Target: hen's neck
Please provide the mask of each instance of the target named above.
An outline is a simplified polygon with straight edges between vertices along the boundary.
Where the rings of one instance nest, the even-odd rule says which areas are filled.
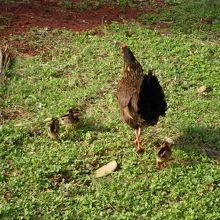
[[[124,75],[126,78],[135,79],[139,79],[143,77],[143,71],[141,66],[140,65],[140,64],[135,66],[135,67],[132,68],[131,66],[125,63],[124,66]]]

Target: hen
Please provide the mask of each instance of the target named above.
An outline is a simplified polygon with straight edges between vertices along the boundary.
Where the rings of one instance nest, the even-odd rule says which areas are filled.
[[[164,116],[167,109],[167,105],[165,100],[165,96],[163,91],[156,76],[155,77],[150,69],[148,75],[143,75],[143,70],[140,64],[136,59],[130,49],[124,44],[121,46],[122,52],[124,59],[124,77],[120,80],[117,88],[116,95],[120,109],[122,120],[135,130],[135,138],[134,143],[137,147],[137,152],[141,152],[145,149],[140,145],[140,137],[141,131],[144,126],[151,126],[155,125],[158,121],[160,116]]]

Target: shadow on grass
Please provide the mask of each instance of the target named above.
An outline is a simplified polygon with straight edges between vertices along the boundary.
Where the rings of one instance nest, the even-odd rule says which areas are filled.
[[[79,124],[78,128],[80,131],[85,133],[89,131],[104,132],[109,132],[111,129],[98,122],[97,119],[93,118],[88,118],[90,119],[86,118],[88,119],[82,119]]]
[[[61,139],[64,140],[81,141],[83,141],[85,138],[85,134],[86,136],[88,132],[88,138],[89,138],[91,142],[97,138],[98,137],[96,137],[99,132],[109,132],[110,130],[109,128],[104,126],[100,123],[100,125],[97,120],[98,119],[88,118],[84,119],[81,119],[79,123],[74,127],[70,129],[67,131],[63,128],[61,132],[63,134]]]
[[[183,133],[180,137],[175,140],[175,145],[180,149],[184,151],[188,154],[192,153],[192,150],[196,150],[196,152],[200,152],[205,154],[211,159],[212,159],[218,163],[220,163],[220,129],[216,129],[208,127],[188,127]],[[189,163],[193,163],[193,161],[188,161]]]

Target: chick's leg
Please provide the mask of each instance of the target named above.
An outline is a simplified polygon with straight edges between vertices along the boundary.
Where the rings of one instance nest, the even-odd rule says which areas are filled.
[[[157,161],[156,163],[156,167],[158,170],[162,168],[163,166],[163,164],[161,162]]]
[[[163,164],[163,168],[169,167],[168,166],[168,162],[164,162]]]
[[[73,129],[73,125],[71,124],[67,124],[69,125],[65,125],[65,129],[67,134],[69,135]]]

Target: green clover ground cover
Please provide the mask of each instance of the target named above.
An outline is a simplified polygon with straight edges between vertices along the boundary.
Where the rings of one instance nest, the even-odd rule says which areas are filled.
[[[104,36],[95,35],[93,31],[82,33],[74,33],[69,31],[36,29],[20,37],[12,37],[9,41],[28,41],[33,48],[44,48],[37,56],[20,55],[7,73],[8,80],[0,87],[1,105],[4,112],[17,112],[18,116],[2,124],[0,128],[0,215],[1,219],[169,219],[220,219],[219,201],[220,195],[220,171],[219,164],[220,136],[219,122],[220,114],[220,88],[220,50],[218,42],[202,38],[198,33],[186,35],[180,33],[167,36],[162,36],[157,32],[148,29],[142,25],[131,23],[129,24],[113,24],[108,27],[103,27]],[[119,50],[112,41],[124,42],[129,45],[146,72],[150,67],[154,69],[164,89],[169,107],[166,117],[161,119],[157,126],[145,129],[143,134],[146,150],[143,155],[137,155],[130,143],[133,137],[133,131],[121,122],[118,108],[114,94],[117,83],[122,74],[123,61]],[[48,118],[59,117],[72,107],[79,107],[83,114],[79,127],[68,134],[62,127],[60,134],[60,142],[51,141],[47,135]],[[174,142],[173,153],[169,168],[158,171],[155,166],[155,157],[152,144],[157,139],[163,140],[170,137]],[[114,159],[119,163],[119,169],[109,176],[97,180],[94,176],[94,171],[99,167]],[[208,92],[199,93],[197,89],[204,85],[212,89]]]

